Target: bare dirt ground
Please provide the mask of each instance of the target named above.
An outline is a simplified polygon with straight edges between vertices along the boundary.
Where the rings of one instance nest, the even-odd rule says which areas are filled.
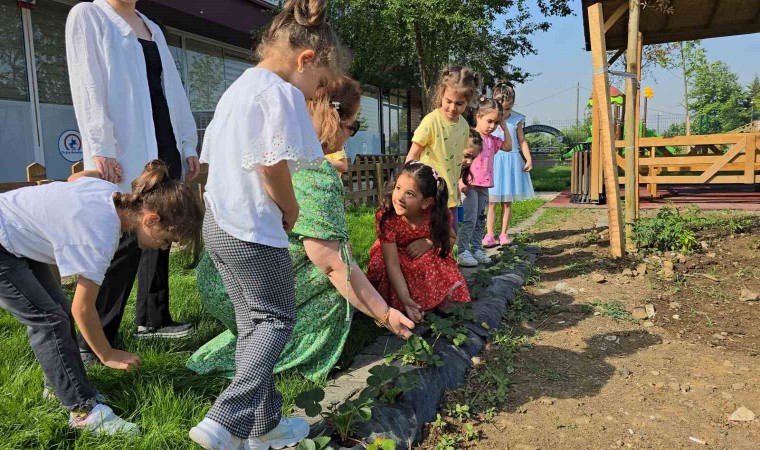
[[[548,210],[532,230],[533,240],[542,246],[535,283],[527,287],[506,321],[473,367],[463,388],[448,394],[439,408],[441,419],[428,426],[428,437],[418,448],[442,450],[462,448],[505,449],[598,449],[621,448],[652,449],[710,448],[723,449],[760,449],[760,419],[742,422],[730,418],[742,406],[760,416],[760,301],[743,301],[740,297],[760,293],[760,227],[734,236],[720,228],[699,234],[703,250],[689,257],[672,253],[611,261],[604,235],[595,226],[606,212],[583,210]],[[745,420],[753,415],[745,411]]]

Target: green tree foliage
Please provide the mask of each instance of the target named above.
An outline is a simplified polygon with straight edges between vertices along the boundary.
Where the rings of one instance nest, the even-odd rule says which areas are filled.
[[[753,119],[759,115],[760,115],[760,78],[756,74],[751,84],[747,87],[748,93],[748,98],[750,102],[754,103],[754,115]]]
[[[532,34],[546,30],[551,26],[545,19],[552,16],[566,16],[572,13],[568,0],[480,0],[463,2],[459,0],[333,0],[334,17],[332,22],[341,37],[353,51],[353,75],[364,82],[387,88],[415,85],[421,87],[425,100],[429,97],[441,69],[451,63],[464,64],[483,74],[485,84],[491,84],[495,78],[508,78],[517,82],[525,81],[531,74],[510,64],[514,57],[538,53],[531,41]],[[537,5],[541,17],[533,17],[530,5]]]
[[[733,72],[727,64],[721,61],[717,61],[704,65],[698,66],[694,71],[694,75],[691,86],[691,95],[689,105],[695,116],[702,118],[702,120],[697,120],[692,124],[693,132],[697,134],[708,134],[726,132],[749,122],[749,105],[748,98],[742,86],[739,82],[738,75]]]

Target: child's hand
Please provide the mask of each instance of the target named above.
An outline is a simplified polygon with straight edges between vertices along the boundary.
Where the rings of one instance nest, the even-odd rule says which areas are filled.
[[[415,323],[419,323],[423,318],[423,314],[420,310],[420,307],[415,303],[411,305],[404,305],[404,310],[405,308],[406,315],[409,319]]]
[[[525,164],[523,170],[525,172],[529,172],[531,171],[533,167],[532,160],[528,160]]]
[[[283,211],[283,227],[286,232],[290,232],[293,228],[298,218],[300,212],[298,206],[292,211]]]
[[[432,241],[427,238],[422,238],[414,241],[407,246],[406,250],[408,255],[413,259],[417,259],[423,255],[433,247]]]
[[[121,166],[117,163],[115,167],[113,169],[114,176],[116,181],[116,183],[121,183],[123,180],[123,171]]]
[[[461,178],[458,183],[459,188],[460,192],[465,193],[466,193],[469,188],[469,186],[465,184],[463,180]]]
[[[388,328],[396,335],[404,339],[408,339],[413,334],[411,330],[415,327],[415,322],[411,320],[398,310],[391,308],[388,318]]]
[[[124,370],[128,371],[132,369],[138,369],[142,362],[140,357],[134,354],[124,351],[116,349],[111,349],[111,352],[101,359],[101,362],[106,366],[118,370]]]

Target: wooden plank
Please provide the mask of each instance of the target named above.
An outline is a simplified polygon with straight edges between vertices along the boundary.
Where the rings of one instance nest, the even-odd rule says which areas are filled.
[[[630,0],[629,5],[628,39],[626,72],[638,74],[636,79],[627,78],[625,82],[625,122],[624,127],[626,131],[625,136],[625,172],[625,219],[626,251],[631,252],[636,251],[636,244],[633,238],[634,224],[636,217],[636,196],[638,192],[636,157],[638,150],[636,146],[638,131],[637,113],[639,58],[639,15],[640,11],[638,0]]]
[[[640,140],[640,146],[683,146],[706,145],[719,145],[734,144],[745,139],[749,134],[718,134],[714,135],[699,135],[668,137],[642,137]],[[616,141],[616,147],[624,147],[624,141]],[[760,138],[760,134],[750,134],[756,138]]]
[[[46,180],[46,167],[37,162],[34,162],[26,167],[26,176],[28,182],[37,182],[41,181]]]
[[[755,175],[757,156],[757,148],[755,139],[751,136],[747,136],[745,144],[745,161],[744,178],[743,182],[746,184],[753,184]]]
[[[24,187],[32,186],[36,186],[38,184],[35,182],[8,182],[6,183],[0,183],[0,193],[9,191]]]
[[[623,48],[621,49],[619,49],[608,62],[608,65],[611,66],[625,53],[625,49]]]
[[[741,152],[745,148],[746,140],[744,140],[737,143],[724,155],[720,157],[718,161],[714,162],[711,167],[706,170],[701,176],[700,178],[703,182],[707,182],[727,163],[738,157]]]
[[[606,47],[602,4],[597,3],[587,7],[590,39],[592,49],[593,89],[596,94],[595,108],[599,110],[600,128],[600,146],[604,171],[604,180],[607,193],[607,205],[608,209],[611,255],[616,258],[622,257],[624,248],[624,232],[621,224],[623,220],[622,216],[617,167],[615,160],[617,154],[614,145],[614,136],[612,112],[610,103],[608,67],[606,57]]]
[[[82,171],[84,170],[84,165],[83,161],[79,161],[71,166],[71,171],[72,175]]]
[[[599,137],[601,133],[600,128],[599,110],[595,107],[592,107],[592,138],[591,151],[590,178],[589,201],[596,203],[600,201],[603,182],[603,176],[601,150],[599,143]],[[598,104],[596,93],[592,91],[592,105]]]
[[[660,176],[642,176],[642,182],[647,183],[670,184],[699,184],[742,184],[744,179],[744,175],[717,175],[707,182],[702,182],[698,176],[677,176],[664,175]],[[760,176],[755,177],[756,182],[760,181]]]
[[[634,158],[635,156],[635,184],[636,188],[634,193],[635,199],[635,218],[639,220],[640,202],[640,168],[639,164],[640,160],[640,140],[641,136],[639,132],[639,125],[641,122],[641,90],[637,89],[636,93],[635,110],[635,122],[636,126],[635,141],[634,145],[635,149]],[[637,63],[637,81],[640,82],[642,78],[642,66],[643,62],[642,58],[643,52],[643,35],[639,30],[638,34]],[[643,133],[644,137],[646,134],[646,129],[644,125]]]
[[[604,23],[604,33],[608,32],[622,17],[628,11],[629,7],[627,0],[619,6],[613,13]],[[589,27],[591,26],[589,23]]]

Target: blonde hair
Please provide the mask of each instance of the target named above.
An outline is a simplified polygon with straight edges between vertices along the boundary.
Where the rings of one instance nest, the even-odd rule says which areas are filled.
[[[114,193],[113,200],[115,207],[119,210],[134,214],[138,214],[144,209],[154,212],[160,217],[157,227],[170,234],[180,242],[189,246],[197,253],[200,249],[201,233],[204,211],[198,196],[187,184],[170,178],[166,164],[159,160],[154,160],[146,164],[143,172],[131,183],[132,193]]]
[[[514,103],[516,95],[513,83],[505,80],[497,81],[493,88],[493,98],[501,104],[507,103],[509,102]]]
[[[337,36],[327,21],[328,4],[326,0],[285,0],[281,11],[273,20],[262,36],[261,41],[256,48],[256,53],[260,59],[279,54],[284,50],[312,49],[315,54],[314,64],[318,67],[326,67],[337,73],[342,72],[346,62],[345,51]]]
[[[480,78],[478,74],[473,72],[469,68],[460,66],[453,66],[444,69],[441,73],[440,78],[430,104],[431,110],[441,106],[444,93],[447,88],[462,93],[465,97],[468,104],[476,96],[480,82]]]
[[[358,82],[347,76],[341,76],[327,86],[319,88],[314,98],[307,103],[308,110],[323,149],[337,152],[339,144],[342,139],[342,131],[341,122],[355,116],[359,110],[361,98],[361,88]]]

